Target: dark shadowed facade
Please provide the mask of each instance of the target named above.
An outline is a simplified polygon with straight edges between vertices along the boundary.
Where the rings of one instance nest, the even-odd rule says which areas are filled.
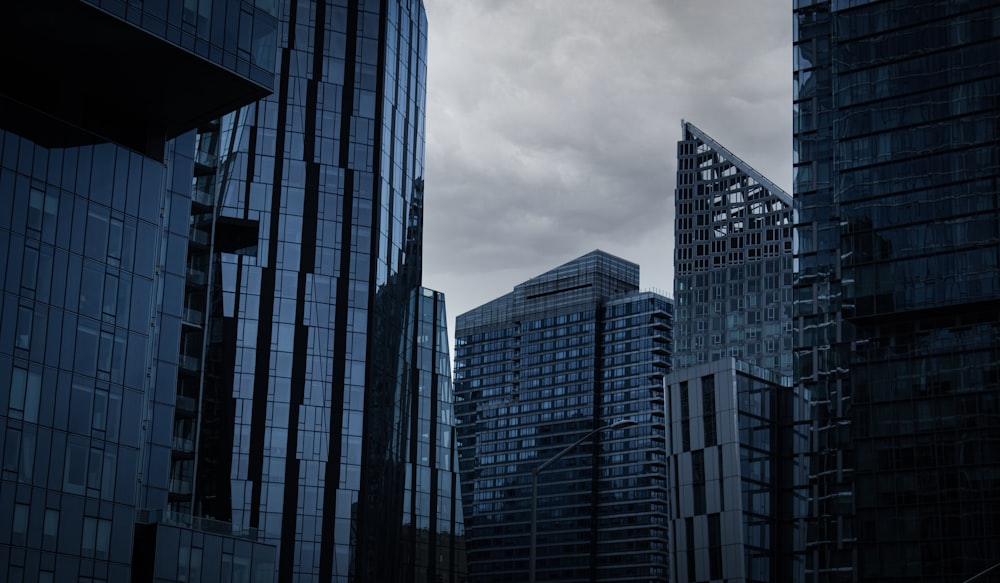
[[[673,346],[672,301],[656,293],[638,291],[639,265],[597,250],[516,286],[512,292],[457,317],[455,377],[463,503],[468,537],[470,579],[481,582],[528,580],[532,471],[591,430],[626,418],[638,422],[636,426],[598,433],[538,476],[537,581],[668,581],[667,503],[662,376],[669,371]]]
[[[814,397],[815,456],[812,464],[809,581],[965,581],[1000,561],[1000,245],[1000,126],[997,122],[1000,103],[1000,3],[993,1],[799,1],[795,2],[795,198],[797,210],[798,269],[794,286],[796,313],[796,377]]]
[[[0,280],[0,439],[3,443],[0,482],[0,579],[7,581],[130,581],[134,555],[149,552],[142,544],[132,545],[137,522],[155,524],[151,517],[166,509],[182,306],[195,133],[201,123],[267,94],[271,89],[276,20],[263,4],[237,0],[198,3],[131,3],[107,1],[43,1],[5,5],[0,18],[0,49],[11,57],[0,85]],[[274,548],[234,534],[225,524],[215,531],[241,541],[227,554],[238,562],[246,558],[248,579],[257,554],[257,574],[273,572]],[[175,532],[210,548],[221,540],[189,523],[175,525]],[[222,554],[206,554],[204,567],[219,570]]]

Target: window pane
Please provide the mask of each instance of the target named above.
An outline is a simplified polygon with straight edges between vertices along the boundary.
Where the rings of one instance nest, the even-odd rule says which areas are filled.
[[[71,395],[69,428],[71,432],[82,434],[90,434],[92,419],[92,400],[93,392],[91,388],[79,382],[74,382]]]
[[[14,508],[12,526],[12,534],[16,536],[20,534],[21,538],[27,534],[28,516],[28,505],[24,504],[15,504]],[[22,538],[19,542],[23,542]]]
[[[108,392],[104,390],[95,390],[94,397],[92,423],[93,428],[102,431],[106,429],[107,412]]]
[[[86,516],[88,517],[84,517],[82,543],[81,547],[84,556],[92,556],[95,549],[95,546],[97,534],[97,518]]]
[[[32,311],[28,308],[20,306],[18,316],[15,340],[15,345],[17,348],[28,349],[30,345],[30,341],[32,320]]]
[[[41,388],[41,373],[36,371],[28,371],[27,378],[27,384],[24,394],[24,403],[23,416],[24,420],[34,423],[38,422],[38,416]]]
[[[19,465],[19,459],[21,443],[21,432],[16,429],[8,428],[6,432],[4,447],[3,469],[4,473],[9,472],[17,472]]]
[[[50,550],[54,548],[58,531],[59,521],[59,510],[47,508],[45,511],[43,529],[43,548]]]
[[[67,447],[64,474],[64,490],[71,493],[84,494],[85,490],[86,469],[87,459],[89,452],[83,441],[76,438],[71,437]]]
[[[29,197],[29,204],[27,228],[40,232],[42,223],[42,216],[44,201],[44,192],[35,189],[31,189]]]
[[[107,558],[110,545],[110,539],[111,521],[107,520],[100,520],[97,525],[96,542],[97,558]]]
[[[87,476],[87,487],[93,489],[100,489],[101,485],[102,471],[103,451],[95,448],[91,448],[90,452]]]
[[[11,410],[12,416],[16,418],[21,415],[14,415],[15,412],[23,414],[25,398],[25,393],[27,382],[27,371],[19,368],[14,368],[12,376],[11,389],[9,399],[9,409]]]

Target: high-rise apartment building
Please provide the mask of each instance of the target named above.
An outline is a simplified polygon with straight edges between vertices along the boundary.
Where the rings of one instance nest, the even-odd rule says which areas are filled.
[[[678,142],[675,200],[675,257],[674,298],[677,304],[677,346],[674,365],[679,368],[732,357],[787,376],[792,371],[792,199],[787,193],[691,123],[682,122],[683,139]]]
[[[997,195],[1000,182],[1000,127],[997,123],[1000,98],[1000,4],[994,0],[948,1],[800,1],[795,2],[795,190],[798,250],[795,292],[796,378],[813,395],[815,452],[812,466],[809,577],[810,581],[966,581],[1000,561],[1000,250]]]
[[[532,471],[591,431],[621,420],[634,420],[638,425],[596,434],[538,475],[537,534],[537,581],[668,581],[667,507],[662,376],[669,371],[673,345],[671,300],[655,293],[638,291],[639,265],[597,250],[516,286],[513,291],[456,318],[455,388],[463,503],[465,512],[470,578],[481,583],[529,579]]]
[[[278,547],[277,579],[303,581],[458,581],[464,570],[452,424],[450,371],[442,295],[420,289],[422,224],[427,20],[419,0],[278,1],[278,38],[274,94],[200,128],[191,227],[181,346],[182,371],[177,386],[175,425],[191,436],[172,450],[170,508],[258,531],[261,539]]]
[[[200,124],[269,93],[272,87],[276,19],[264,3],[236,0],[194,3],[41,0],[6,4],[0,11],[0,48],[8,58],[0,84],[0,287],[0,456],[0,581],[123,581],[143,579],[133,571],[133,557],[147,550],[133,541],[137,520],[148,526],[151,514],[165,509],[180,334],[195,130]],[[274,570],[274,548],[256,543],[225,525],[208,534],[186,525],[164,535],[165,540],[183,530],[203,548],[221,550],[198,555],[194,571],[218,572],[226,560],[245,566],[247,578]]]

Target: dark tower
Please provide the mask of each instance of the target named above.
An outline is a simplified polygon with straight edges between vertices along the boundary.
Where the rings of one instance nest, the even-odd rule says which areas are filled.
[[[799,1],[795,9],[795,193],[798,249],[795,287],[796,379],[813,395],[815,453],[812,465],[809,576],[811,581],[964,581],[1000,561],[1000,341],[1000,126],[997,121],[1000,108],[1000,3],[994,1]]]

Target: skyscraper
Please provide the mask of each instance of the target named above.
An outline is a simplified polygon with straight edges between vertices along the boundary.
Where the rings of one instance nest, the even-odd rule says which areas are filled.
[[[172,451],[170,507],[258,531],[262,539],[278,547],[278,579],[285,581],[457,581],[465,565],[461,552],[461,511],[457,511],[450,381],[442,295],[420,288],[427,18],[420,0],[292,0],[277,3],[279,42],[274,94],[200,129],[192,215],[181,357],[184,369],[176,389],[179,406],[175,422],[196,440]]]
[[[1000,348],[1000,277],[997,191],[1000,183],[1000,126],[996,123],[1000,93],[1000,5],[995,1],[799,1],[795,9],[795,190],[798,250],[795,289],[796,377],[813,395],[815,448],[811,486],[812,514],[809,573],[812,581],[964,581],[1000,561]]]
[[[677,303],[677,341],[676,364],[678,368],[733,357],[788,376],[792,368],[792,199],[787,193],[690,122],[682,122],[683,139],[678,142],[675,202],[675,263],[674,296]]]
[[[786,377],[730,357],[676,370],[665,378],[666,387],[668,488],[671,496],[669,535],[672,580],[698,582],[724,580],[739,583],[781,581],[796,582],[804,580],[805,520],[809,435],[808,401],[801,392],[789,386]]]
[[[671,300],[655,293],[638,291],[639,265],[596,250],[516,286],[513,291],[457,317],[456,334],[455,386],[463,501],[471,578],[483,582],[528,579],[532,471],[591,431],[621,420],[634,420],[639,425],[596,434],[538,475],[537,576],[538,581],[667,581],[667,504],[662,377],[669,370],[673,345]]]
[[[165,508],[181,305],[195,127],[271,91],[276,19],[262,2],[226,0],[187,9],[190,3],[128,3],[105,0],[59,2],[41,1],[5,4],[0,17],[0,49],[9,57],[0,86],[0,242],[0,437],[4,446],[0,482],[0,579],[7,581],[128,581],[132,564],[134,524],[147,510]],[[254,544],[244,538],[239,550],[229,549],[228,556],[251,564]],[[273,549],[262,545],[257,568],[273,564]],[[222,560],[221,554],[206,557],[206,563]]]
[[[670,512],[672,573],[678,581],[802,581],[804,574],[804,521],[808,465],[808,408],[802,389],[791,386],[792,354],[792,197],[694,125],[682,121],[683,140],[679,141],[675,201],[675,281],[677,356],[675,370],[666,378],[666,403],[671,434],[667,442],[670,488],[674,497]]]
[[[0,433],[3,437],[0,515],[13,519],[0,529],[0,580],[111,581],[175,580],[458,581],[464,571],[443,296],[420,287],[426,20],[420,1],[215,0],[151,2],[41,0],[4,8],[0,24],[0,47],[14,58],[0,84],[0,193],[11,206],[0,225],[0,315]]]

